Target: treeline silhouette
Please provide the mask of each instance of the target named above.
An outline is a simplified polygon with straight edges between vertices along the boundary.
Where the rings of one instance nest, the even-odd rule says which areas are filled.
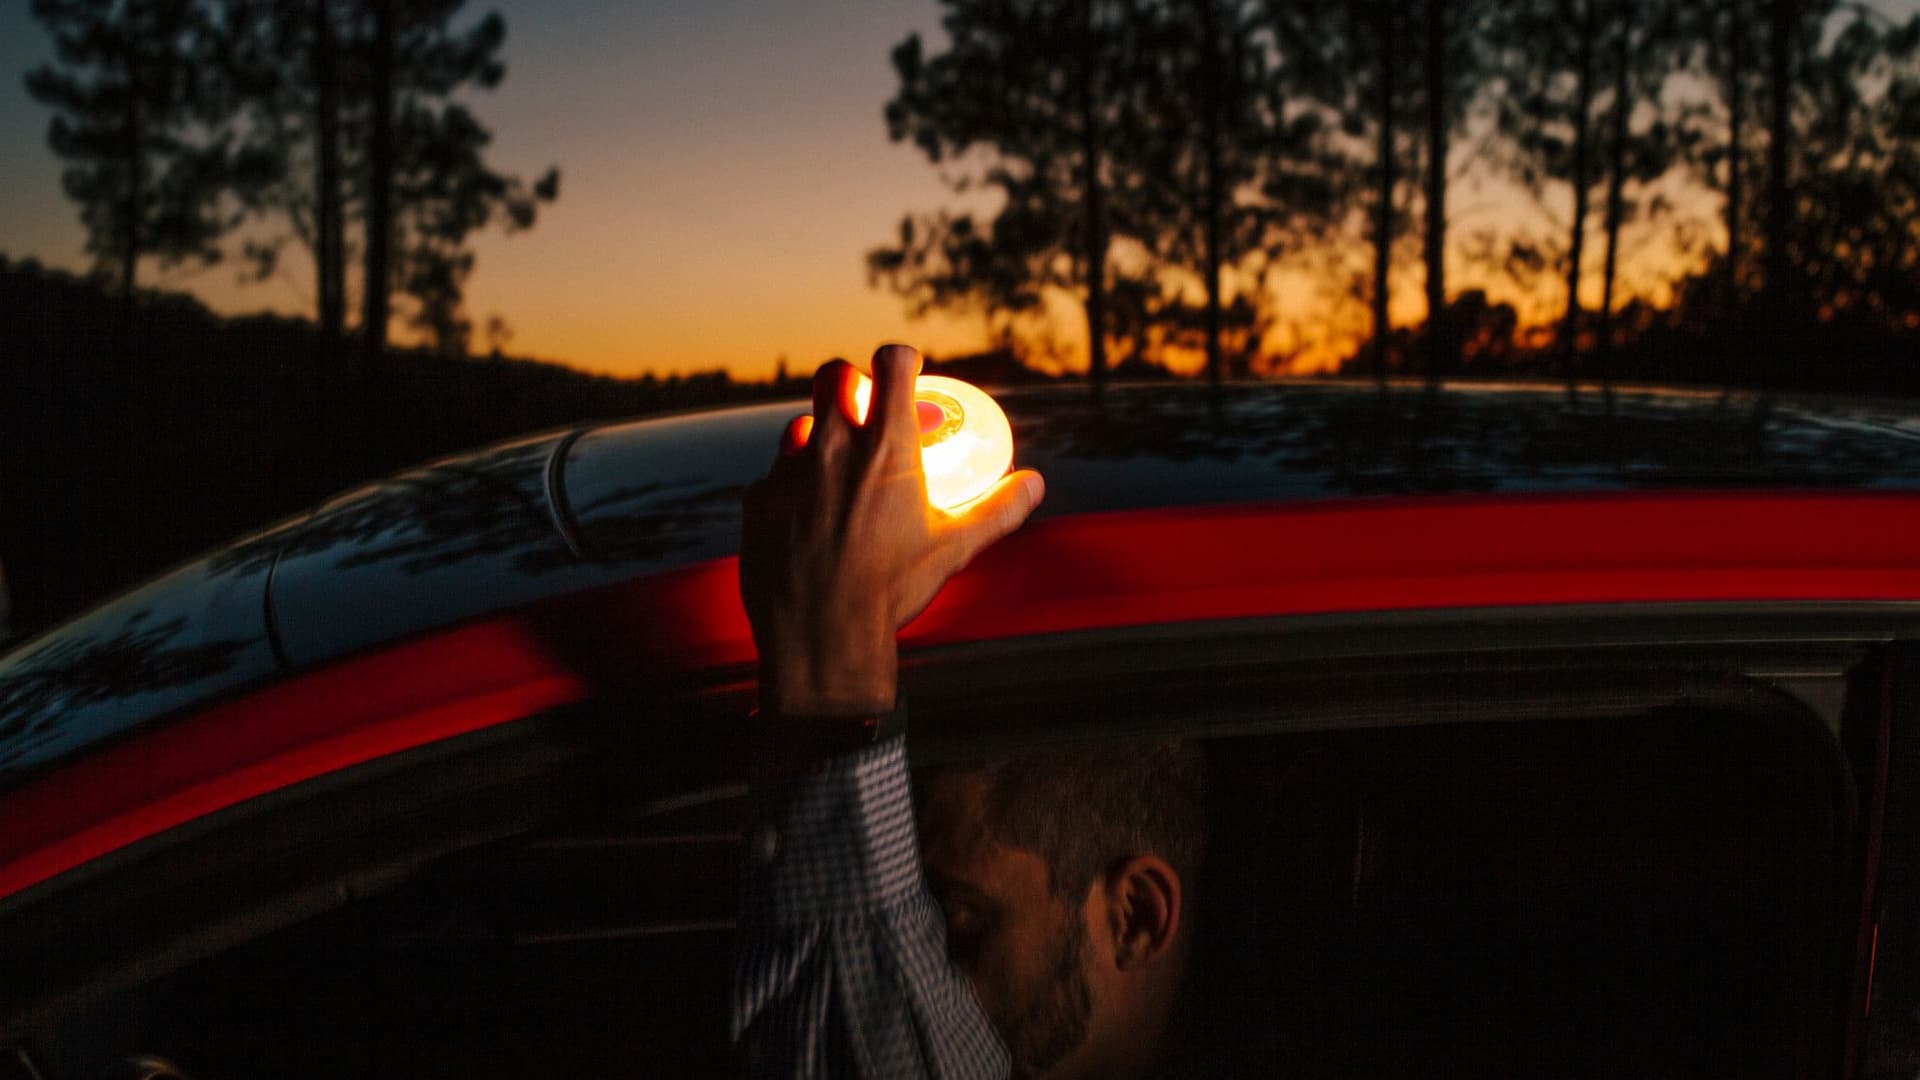
[[[287,247],[303,248],[314,261],[316,322],[330,341],[345,334],[349,293],[360,296],[359,332],[369,364],[376,364],[396,311],[436,349],[453,355],[466,352],[473,327],[461,308],[465,282],[474,264],[469,238],[486,227],[530,228],[540,205],[558,198],[559,170],[551,166],[531,184],[494,168],[485,155],[492,136],[473,113],[474,92],[491,89],[504,79],[505,22],[496,12],[457,28],[465,0],[135,0],[112,4],[33,0],[32,10],[54,41],[56,58],[26,75],[28,93],[52,111],[47,144],[63,162],[62,189],[80,208],[96,270],[117,280],[123,299],[135,296],[142,261],[214,263],[238,254],[245,274],[272,277]]]
[[[1048,312],[1062,300],[1081,308],[1095,384],[1117,362],[1199,358],[1210,378],[1259,371],[1302,350],[1286,331],[1302,320],[1345,326],[1344,366],[1378,375],[1524,372],[1603,381],[1624,377],[1915,390],[1920,308],[1920,17],[1838,0],[1259,0],[942,0],[943,47],[911,35],[891,53],[899,85],[884,109],[889,136],[919,148],[966,204],[906,215],[894,241],[870,252],[869,272],[916,310],[981,311],[1006,341],[1044,351]],[[1268,287],[1287,274],[1316,283],[1310,304]],[[1392,322],[1411,294],[1424,303],[1419,320]]]
[[[519,434],[578,422],[801,393],[802,383],[736,383],[723,370],[684,377],[621,379],[593,376],[557,365],[510,358],[453,358],[427,348],[392,352],[374,420],[387,435],[376,449],[362,440],[361,410],[367,405],[356,380],[336,364],[322,333],[308,320],[263,316],[222,319],[187,295],[142,291],[132,361],[131,455],[123,456],[102,425],[101,387],[119,376],[116,337],[123,304],[117,288],[0,255],[0,496],[0,560],[14,596],[13,632],[29,633],[116,590],[248,530],[302,510],[345,487],[433,457]]]
[[[96,276],[116,282],[121,301],[105,368],[93,388],[96,436],[112,443],[112,459],[139,455],[134,416],[144,374],[134,368],[141,339],[166,328],[142,326],[139,284],[142,265],[209,264],[238,257],[244,277],[271,278],[288,248],[303,249],[313,259],[317,345],[327,364],[352,371],[361,395],[358,410],[338,417],[358,424],[358,442],[384,458],[389,334],[397,317],[446,357],[465,356],[474,328],[463,307],[464,285],[475,264],[470,238],[486,228],[530,229],[540,205],[558,198],[559,170],[551,166],[531,184],[493,167],[486,154],[492,135],[473,113],[473,100],[504,79],[505,22],[496,12],[456,27],[465,0],[127,0],[121,3],[32,0],[32,12],[54,41],[54,59],[26,73],[27,92],[51,111],[47,145],[62,162],[62,190],[79,207]],[[358,291],[357,348],[347,343],[349,296]],[[487,328],[496,342],[510,336],[503,325]],[[124,505],[125,494],[102,495]]]

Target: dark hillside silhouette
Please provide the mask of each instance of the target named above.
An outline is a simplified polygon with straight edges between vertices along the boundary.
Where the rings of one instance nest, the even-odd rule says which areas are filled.
[[[428,351],[391,353],[379,407],[388,442],[376,457],[361,453],[352,419],[361,404],[350,388],[318,377],[326,355],[320,332],[308,321],[263,316],[221,320],[188,296],[147,291],[138,296],[141,333],[134,345],[133,446],[126,506],[102,496],[100,387],[113,376],[113,342],[120,298],[86,279],[0,258],[0,454],[0,560],[14,596],[13,631],[22,635],[238,534],[300,511],[355,482],[433,457],[546,427],[772,396],[774,385],[733,382],[724,372],[672,378],[612,379],[527,360],[454,358]]]
[[[290,239],[312,252],[325,378],[344,365],[348,289],[357,284],[360,296],[357,441],[369,461],[383,456],[388,326],[397,315],[442,354],[466,355],[473,325],[462,305],[475,234],[495,225],[509,232],[533,227],[539,206],[558,198],[559,170],[551,166],[531,184],[494,167],[487,154],[492,135],[475,114],[478,92],[495,88],[505,76],[505,21],[492,12],[465,26],[464,0],[138,0],[109,4],[64,0],[34,0],[33,13],[54,38],[55,58],[27,75],[29,94],[53,110],[47,142],[64,163],[63,190],[80,208],[96,270],[117,275],[123,302],[116,351],[123,367],[104,385],[97,406],[111,449],[102,450],[100,498],[126,503],[129,493],[107,494],[107,483],[136,451],[130,411],[138,375],[129,366],[138,337],[137,277],[143,262],[217,261],[237,245],[253,278],[267,279]],[[365,258],[357,279],[349,276],[350,249]]]

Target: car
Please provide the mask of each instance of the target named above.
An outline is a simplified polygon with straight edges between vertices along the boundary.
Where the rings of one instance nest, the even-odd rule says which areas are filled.
[[[1048,477],[1047,501],[1028,526],[977,558],[901,636],[915,762],[979,760],[1024,749],[1156,734],[1200,739],[1212,760],[1213,844],[1200,882],[1201,964],[1267,1048],[1254,1067],[1316,1074],[1896,1076],[1920,1062],[1920,414],[1907,405],[1632,387],[1571,402],[1560,386],[1464,384],[1433,388],[1330,382],[1017,387],[1000,391],[1021,463]],[[18,1074],[62,1080],[135,1059],[167,1059],[191,1076],[675,1076],[721,1071],[754,654],[735,584],[740,492],[769,465],[794,401],[552,431],[439,461],[353,491],[180,567],[0,657],[0,1041]]]

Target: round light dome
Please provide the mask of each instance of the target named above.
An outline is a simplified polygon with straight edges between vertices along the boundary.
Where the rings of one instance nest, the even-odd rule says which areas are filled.
[[[915,382],[915,400],[929,504],[950,511],[984,494],[1011,468],[1013,455],[1012,433],[1004,412],[988,394],[964,381],[939,375],[921,375]],[[872,395],[872,380],[863,374],[855,390],[856,416],[864,424]]]

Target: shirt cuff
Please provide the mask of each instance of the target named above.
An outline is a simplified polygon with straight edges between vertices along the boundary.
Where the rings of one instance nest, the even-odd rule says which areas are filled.
[[[743,917],[789,927],[845,916],[860,916],[904,902],[919,886],[919,860],[904,737],[895,736],[856,753],[832,758],[821,769],[756,790],[743,874]]]

